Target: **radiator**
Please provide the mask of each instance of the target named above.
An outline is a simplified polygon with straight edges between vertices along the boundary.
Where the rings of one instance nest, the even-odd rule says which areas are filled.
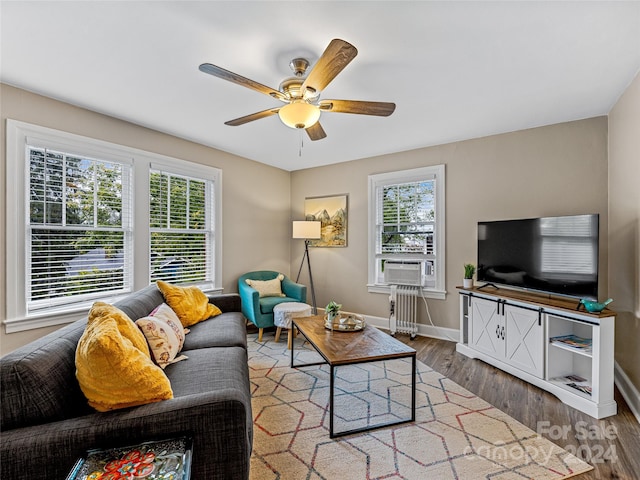
[[[392,335],[396,335],[396,332],[410,334],[413,340],[417,333],[417,301],[421,287],[417,286],[399,285],[391,285],[390,304],[389,328]]]

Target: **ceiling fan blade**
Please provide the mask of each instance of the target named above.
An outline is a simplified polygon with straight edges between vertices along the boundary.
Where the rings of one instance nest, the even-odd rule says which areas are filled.
[[[355,100],[324,100],[319,103],[319,108],[323,111],[368,115],[383,116],[390,116],[394,111],[396,106],[395,103],[385,102],[357,101]]]
[[[333,39],[327,47],[306,78],[302,86],[303,93],[308,88],[312,88],[317,92],[322,90],[354,59],[357,54],[357,48],[343,40],[337,39]]]
[[[278,113],[279,108],[274,108],[266,110],[241,117],[225,122],[226,125],[233,126],[239,126],[255,120],[257,120],[271,116]]]
[[[212,64],[204,63],[199,66],[199,70],[203,72],[217,77],[237,84],[254,90],[285,102],[288,101],[284,95],[279,91],[232,72]]]
[[[309,137],[312,141],[320,140],[326,137],[327,136],[319,121],[313,125],[309,128],[305,129]]]

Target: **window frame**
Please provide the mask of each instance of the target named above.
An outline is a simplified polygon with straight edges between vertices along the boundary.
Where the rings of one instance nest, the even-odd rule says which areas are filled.
[[[6,307],[4,324],[6,333],[10,333],[73,322],[86,314],[94,300],[41,309],[36,312],[27,312],[27,273],[26,250],[29,216],[29,193],[26,187],[29,171],[29,163],[26,158],[26,146],[36,142],[40,146],[82,156],[131,164],[133,170],[131,175],[133,248],[132,283],[131,291],[136,291],[148,285],[150,281],[149,254],[150,242],[149,203],[149,177],[151,168],[158,168],[181,175],[186,175],[213,181],[213,237],[212,280],[196,285],[206,292],[222,292],[222,173],[220,169],[75,134],[14,120],[7,118],[6,127],[6,263]],[[115,302],[129,293],[100,298],[103,302]]]
[[[124,266],[123,285],[121,289],[111,291],[107,290],[97,291],[82,295],[73,295],[73,303],[83,303],[85,297],[88,303],[99,299],[125,295],[132,291],[132,274],[133,234],[131,208],[132,204],[132,191],[133,163],[127,158],[117,159],[113,156],[105,160],[105,154],[100,158],[91,158],[87,155],[81,155],[64,151],[69,149],[64,147],[55,149],[45,146],[46,140],[27,137],[25,147],[25,168],[23,181],[26,189],[31,180],[30,175],[31,149],[44,150],[44,152],[56,152],[64,157],[63,179],[66,178],[67,158],[71,156],[80,158],[94,162],[94,165],[101,163],[110,163],[119,165],[122,169],[121,179],[122,183],[121,197],[122,201],[122,208],[121,225],[117,227],[111,227],[97,224],[94,216],[94,224],[88,227],[81,224],[77,225],[65,223],[67,200],[65,191],[61,194],[62,216],[60,225],[46,222],[40,223],[31,221],[30,208],[31,200],[29,191],[25,191],[25,290],[26,310],[31,317],[41,310],[48,311],[56,306],[63,308],[71,303],[62,297],[39,299],[33,299],[33,280],[29,273],[33,265],[33,256],[26,253],[31,249],[36,232],[51,230],[62,232],[81,231],[121,231],[123,235],[123,262]]]
[[[437,299],[446,299],[446,275],[445,232],[445,165],[435,165],[405,170],[368,175],[368,275],[367,288],[370,293],[390,293],[390,285],[378,282],[377,261],[377,230],[378,198],[377,191],[379,187],[407,183],[416,183],[422,181],[435,181],[435,193],[434,197],[435,209],[434,242],[436,263],[435,276],[435,287],[421,287],[425,297]],[[413,258],[420,257],[426,261],[426,255],[415,254]],[[404,258],[398,255],[398,259]]]

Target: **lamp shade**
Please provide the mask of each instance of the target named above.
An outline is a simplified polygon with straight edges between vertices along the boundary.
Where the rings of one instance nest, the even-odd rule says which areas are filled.
[[[289,127],[298,129],[303,128],[305,129],[310,127],[318,121],[320,116],[320,111],[318,107],[300,100],[295,100],[279,109],[278,114],[282,122]]]
[[[317,239],[321,238],[321,221],[293,221],[293,239]]]

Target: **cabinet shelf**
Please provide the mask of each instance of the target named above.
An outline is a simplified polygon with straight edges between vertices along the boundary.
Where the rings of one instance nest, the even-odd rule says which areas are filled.
[[[549,382],[560,387],[587,399],[591,399],[592,395],[592,389],[591,385],[585,382],[569,382],[562,380],[551,379]],[[583,387],[585,388],[578,388],[578,385]]]
[[[586,339],[589,340],[589,345],[584,347],[576,346],[569,344],[562,340],[569,336],[564,336],[562,337],[553,337],[549,339],[550,345],[554,347],[569,351],[576,354],[583,355],[587,357],[592,358],[593,355],[591,343],[591,339]]]

